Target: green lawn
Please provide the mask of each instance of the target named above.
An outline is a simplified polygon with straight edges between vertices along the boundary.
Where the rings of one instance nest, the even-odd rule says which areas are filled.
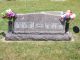
[[[0,42],[0,60],[80,60],[80,44],[77,42],[55,42],[49,41],[45,42],[47,41],[43,42],[45,41],[41,42],[40,41],[38,42],[34,42],[30,41],[32,42],[28,41],[30,42],[6,42],[8,43],[4,42]]]
[[[50,0],[24,0],[8,1],[0,0],[0,15],[1,17],[1,13],[5,11],[6,9],[11,8],[13,10],[17,13],[27,13],[32,12],[47,11],[67,11],[65,10],[70,9],[75,12],[77,16],[75,20],[73,21],[71,21],[70,26],[70,31],[72,32],[73,36],[74,40],[73,38],[74,41],[33,41],[17,42],[3,42],[3,40],[5,39],[1,38],[2,36],[0,35],[0,60],[80,60],[80,33],[76,34],[72,31],[73,26],[77,25],[78,26],[80,27],[80,0],[67,0],[63,2],[53,2],[55,1],[51,2]],[[0,18],[0,31],[7,31],[7,20],[4,20]]]

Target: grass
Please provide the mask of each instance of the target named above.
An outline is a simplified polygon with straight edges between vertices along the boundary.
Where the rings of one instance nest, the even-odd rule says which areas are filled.
[[[80,43],[74,42],[50,42],[52,41],[47,42],[49,41],[45,42],[44,41],[42,42],[38,41],[40,42],[34,42],[30,41],[32,42],[28,41],[30,42],[23,42],[25,43],[21,42],[20,43],[18,42],[14,42],[8,43],[4,42],[3,44],[1,41],[0,45],[0,49],[1,47],[0,52],[0,60],[79,60],[80,58],[80,45],[79,47]]]
[[[73,21],[71,21],[70,26],[70,31],[72,32],[74,39],[74,41],[34,41],[18,42],[3,42],[3,36],[2,39],[0,34],[0,60],[80,60],[80,33],[76,34],[72,31],[72,27],[76,25],[80,27],[80,22],[79,24],[80,20],[79,18],[80,16],[79,17],[80,11],[80,0],[67,0],[63,2],[52,2],[49,0],[26,0],[20,1],[22,0],[17,0],[15,1],[0,1],[0,13],[4,11],[9,8],[13,9],[16,13],[27,13],[31,12],[46,11],[67,11],[65,10],[70,9],[75,12],[77,16],[75,20]],[[0,18],[0,31],[7,31],[7,20],[4,20]]]

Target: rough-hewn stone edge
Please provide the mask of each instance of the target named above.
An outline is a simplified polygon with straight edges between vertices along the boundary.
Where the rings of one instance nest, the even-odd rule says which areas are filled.
[[[17,34],[7,33],[5,37],[5,40],[10,41],[67,41],[71,40],[71,36],[68,34]]]

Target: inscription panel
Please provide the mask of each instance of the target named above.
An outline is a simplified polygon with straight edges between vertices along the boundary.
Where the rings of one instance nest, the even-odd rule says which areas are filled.
[[[59,19],[60,17],[61,16],[56,16],[48,14],[41,14],[35,13],[37,14],[29,14],[17,15],[17,18],[14,25],[14,32],[17,33],[64,33],[65,31],[65,25],[62,24]]]

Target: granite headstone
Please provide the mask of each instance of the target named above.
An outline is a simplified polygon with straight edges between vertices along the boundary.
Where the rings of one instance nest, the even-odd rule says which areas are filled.
[[[15,20],[14,27],[14,31],[13,29],[14,33],[7,33],[6,36],[6,40],[22,40],[33,39],[38,40],[36,39],[45,40],[70,40],[71,37],[67,34],[65,34],[65,23],[63,23],[59,20],[61,15],[64,13],[61,11],[56,11],[58,12],[54,11],[52,12],[43,12],[33,13],[21,14],[17,14],[17,19]]]

